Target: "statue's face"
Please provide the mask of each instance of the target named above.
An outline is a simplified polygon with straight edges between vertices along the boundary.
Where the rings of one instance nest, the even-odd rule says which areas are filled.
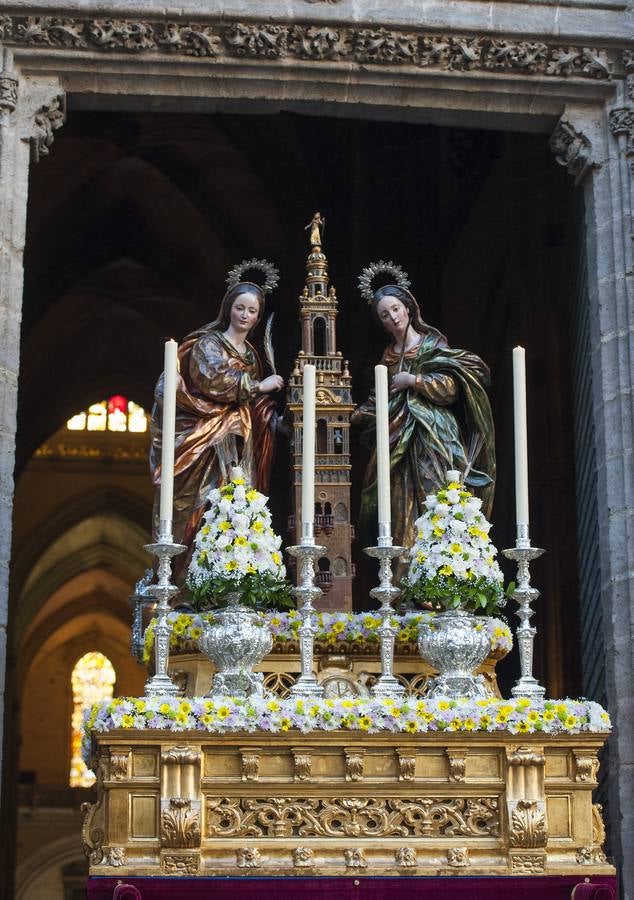
[[[409,322],[408,310],[404,303],[396,297],[390,296],[385,296],[377,304],[376,310],[379,320],[387,332],[393,337],[397,339],[402,337],[407,329]]]
[[[255,325],[258,319],[260,308],[258,297],[256,293],[249,292],[240,294],[233,303],[231,308],[230,317],[231,326],[239,334],[246,336]]]

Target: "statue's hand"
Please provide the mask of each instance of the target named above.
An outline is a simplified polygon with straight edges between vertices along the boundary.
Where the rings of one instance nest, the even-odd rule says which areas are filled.
[[[393,393],[414,387],[416,383],[416,378],[412,373],[404,372],[399,372],[393,377],[390,388],[390,393]]]
[[[280,390],[284,387],[284,381],[282,377],[278,375],[270,375],[259,382],[259,389],[260,393],[268,393]]]

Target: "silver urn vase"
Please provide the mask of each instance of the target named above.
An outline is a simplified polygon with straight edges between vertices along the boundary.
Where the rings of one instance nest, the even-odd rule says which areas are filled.
[[[260,662],[272,649],[272,635],[265,621],[253,610],[240,604],[241,595],[237,593],[227,594],[227,606],[215,612],[213,622],[205,624],[202,636],[198,640],[199,648],[214,664],[217,670],[213,677],[210,693],[206,696],[212,698],[228,696],[243,697],[254,695],[263,696],[263,673],[253,673],[253,666]]]
[[[419,631],[418,646],[421,657],[438,671],[438,675],[430,681],[426,696],[437,697],[442,696],[451,698],[464,697],[486,696],[487,692],[483,676],[474,674],[490,653],[490,639],[487,627],[487,619],[463,610],[457,609],[437,614],[429,624],[422,625]]]

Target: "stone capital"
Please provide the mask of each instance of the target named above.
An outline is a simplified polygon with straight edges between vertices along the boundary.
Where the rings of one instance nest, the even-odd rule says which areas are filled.
[[[66,113],[66,97],[58,79],[46,80],[27,78],[20,81],[18,96],[19,102],[18,111],[20,119],[19,135],[22,141],[30,145],[31,163],[38,163],[41,157],[49,154],[54,138],[54,132],[64,124]]]
[[[7,110],[11,112],[15,110],[17,104],[18,88],[18,79],[13,67],[13,56],[11,51],[5,48],[0,48],[0,110]]]
[[[590,169],[600,167],[594,158],[592,143],[587,135],[575,129],[571,122],[564,116],[558,122],[549,140],[549,148],[553,153],[558,164],[564,167],[575,180],[575,184],[579,184]]]
[[[611,132],[617,138],[622,134],[625,138],[625,156],[628,161],[630,170],[634,175],[634,106],[627,106],[613,109],[609,113],[608,121]]]

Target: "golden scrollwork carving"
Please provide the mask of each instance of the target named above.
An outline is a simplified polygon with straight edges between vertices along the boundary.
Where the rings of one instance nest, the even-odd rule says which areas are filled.
[[[192,808],[192,800],[188,798],[170,798],[168,807],[163,810],[161,824],[161,843],[163,847],[178,848],[191,848],[199,846],[201,841],[200,822],[198,811]]]
[[[260,851],[256,848],[239,848],[236,852],[236,860],[238,868],[257,868],[261,866],[262,862],[262,857]]]
[[[128,777],[129,755],[129,750],[121,752],[111,752],[109,764],[109,778],[116,781],[124,780]]]
[[[368,863],[365,857],[363,849],[357,848],[349,848],[344,850],[344,858],[346,867],[351,868],[367,868]]]
[[[306,781],[311,778],[312,770],[312,758],[310,753],[293,750],[294,766],[294,777],[296,781]]]
[[[520,854],[512,853],[510,855],[511,869],[514,874],[542,874],[545,872],[546,858],[544,854]]]
[[[512,809],[510,819],[509,845],[513,847],[532,848],[540,848],[546,846],[548,834],[544,802],[532,800],[518,800]]]
[[[464,782],[466,775],[466,761],[467,749],[454,749],[445,748],[445,753],[448,759],[449,771],[449,780],[456,782]]]
[[[606,838],[606,833],[602,813],[602,804],[593,804],[592,809],[592,826],[593,844],[602,849]]]
[[[499,805],[496,797],[472,798],[446,798],[440,799],[422,798],[415,800],[372,798],[208,798],[206,804],[207,837],[265,837],[346,836],[350,837],[417,836],[444,836],[463,835],[467,837],[499,836]]]
[[[104,849],[104,853],[103,864],[108,866],[117,867],[121,867],[126,865],[126,855],[125,848],[113,846]]]
[[[363,780],[364,770],[364,751],[362,750],[344,748],[346,767],[346,781],[357,782]]]
[[[161,861],[161,866],[164,873],[170,875],[179,875],[183,876],[190,875],[197,875],[199,871],[200,860],[197,854],[167,854],[162,856]]]
[[[241,750],[241,777],[243,782],[252,781],[258,781],[259,777],[260,757],[259,748],[256,750]]]
[[[162,763],[170,765],[196,765],[200,763],[201,759],[201,752],[196,748],[188,746],[174,746],[166,750],[162,756]]]
[[[104,858],[103,844],[105,836],[103,817],[102,797],[95,803],[83,802],[80,809],[83,814],[82,833],[82,849],[91,866],[100,864]]]
[[[395,850],[395,864],[400,867],[409,868],[417,866],[417,854],[415,849],[410,847],[400,847]]]
[[[507,761],[510,766],[545,766],[545,758],[544,753],[525,746],[509,747],[507,750]]]
[[[449,866],[456,868],[464,868],[470,866],[469,852],[467,847],[452,847],[447,849],[447,862]]]
[[[398,760],[399,764],[399,781],[415,781],[416,756],[404,750],[397,749]]]
[[[294,868],[295,867],[300,868],[307,868],[315,866],[315,857],[313,849],[306,847],[295,847],[292,854]]]
[[[573,750],[575,762],[575,781],[583,783],[596,783],[599,767],[599,761],[597,757],[592,755],[583,754],[577,751]]]

